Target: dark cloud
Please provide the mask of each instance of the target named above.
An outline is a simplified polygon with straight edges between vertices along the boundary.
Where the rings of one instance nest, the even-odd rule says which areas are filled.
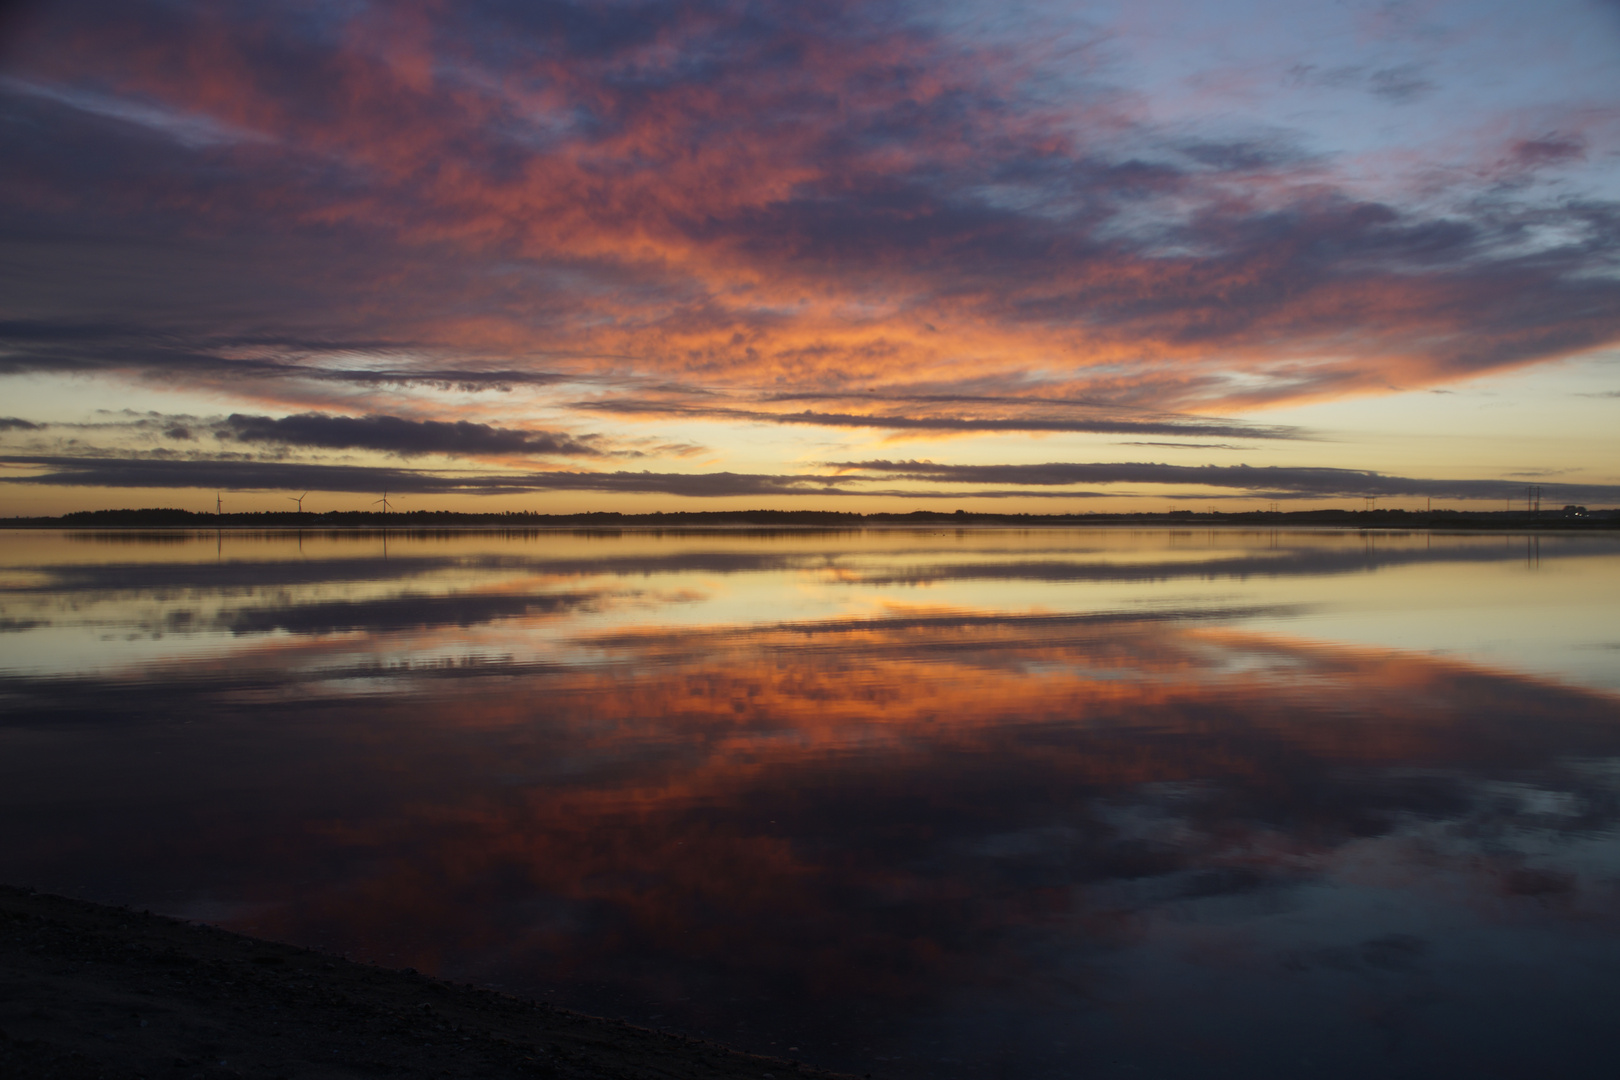
[[[949,563],[920,563],[901,568],[849,569],[843,571],[839,580],[866,585],[919,585],[953,581],[1029,581],[1055,583],[1107,582],[1165,582],[1188,578],[1245,580],[1256,578],[1315,577],[1351,574],[1409,565],[1508,562],[1522,562],[1523,553],[1514,547],[1458,547],[1415,549],[1369,547],[1352,550],[1338,550],[1301,548],[1189,561],[1183,559],[1121,563],[1068,558],[1066,553],[1023,561],[1011,560]],[[1549,559],[1584,556],[1580,549],[1550,549]]]
[[[331,630],[371,625],[381,628],[398,621],[424,626],[430,620],[402,601],[387,619],[362,604],[315,599],[306,604],[253,604],[240,598],[275,594],[278,590],[347,581],[388,582],[409,593],[409,580],[454,570],[462,573],[519,572],[548,580],[612,578],[640,580],[652,575],[698,574],[715,575],[836,571],[838,580],[851,585],[924,585],[955,581],[1102,582],[1164,582],[1190,578],[1239,580],[1352,574],[1409,565],[1520,561],[1523,552],[1499,546],[1444,546],[1437,548],[1363,547],[1336,549],[1284,548],[1257,553],[1225,555],[1190,562],[1182,559],[1122,563],[1073,557],[1073,551],[1023,552],[1020,558],[955,562],[905,559],[881,566],[833,561],[825,554],[731,551],[695,551],[615,557],[496,556],[357,558],[305,562],[203,563],[86,562],[32,567],[32,582],[12,590],[17,593],[85,596],[136,591],[231,599],[222,608],[208,603],[185,620],[191,630],[308,626]],[[481,620],[528,612],[518,595],[509,609],[493,601],[473,620],[468,597],[408,597],[422,609],[456,613],[444,621]],[[1548,546],[1543,560],[1581,557],[1583,549]],[[429,602],[437,598],[447,601],[435,609]]]
[[[1145,446],[1167,448],[1207,449],[1231,450],[1235,451],[1256,449],[1255,448],[1236,444],[1206,443],[1132,441],[1134,442],[1122,442],[1118,445]]]
[[[373,493],[386,490],[392,495],[513,494],[571,491],[666,494],[689,497],[775,496],[865,496],[925,500],[1039,498],[1067,500],[1130,497],[1140,493],[1072,489],[1070,485],[1144,484],[1227,488],[1254,497],[1278,499],[1408,496],[1460,499],[1523,498],[1524,484],[1505,480],[1430,480],[1332,468],[1167,465],[1147,463],[1051,463],[1035,465],[943,465],[909,460],[832,463],[839,473],[824,475],[549,471],[463,474],[441,471],[229,459],[134,458],[6,455],[0,465],[47,470],[33,475],[7,477],[4,482],[77,487],[230,490],[294,490]],[[1620,485],[1542,483],[1543,500],[1603,504],[1620,501]],[[1007,485],[960,490],[871,487],[877,476],[933,485]]]
[[[374,386],[418,386],[466,392],[510,389],[517,386],[549,386],[577,377],[558,372],[515,368],[488,369],[423,366],[418,368],[341,366],[330,362],[331,357],[363,354],[390,356],[413,349],[411,341],[309,339],[269,336],[211,336],[185,330],[66,320],[0,320],[0,374],[115,372],[176,375],[303,379]]]
[[[1223,172],[1247,172],[1273,169],[1284,166],[1296,166],[1312,160],[1302,149],[1290,142],[1279,139],[1267,141],[1252,139],[1219,142],[1208,140],[1188,140],[1177,144],[1177,149],[1183,154],[1207,168]]]
[[[392,582],[407,577],[445,571],[458,562],[450,558],[387,559],[380,557],[359,557],[304,561],[225,562],[207,565],[172,562],[123,562],[104,550],[84,554],[82,561],[53,565],[37,564],[31,567],[39,576],[36,582],[18,588],[18,592],[38,593],[93,594],[136,590],[172,594],[178,590],[192,594],[223,593],[239,598],[258,590],[273,591],[345,581]],[[99,545],[98,534],[78,533],[75,542],[94,548]]]
[[[1233,436],[1269,439],[1297,437],[1297,429],[1279,426],[1249,425],[1239,421],[1212,421],[1196,419],[1126,419],[1094,415],[1001,417],[935,416],[826,412],[810,410],[788,413],[643,399],[620,399],[572,402],[572,408],[621,415],[644,415],[727,420],[757,423],[938,432],[1032,432]],[[1049,404],[1038,399],[1025,399],[1017,403],[1026,408],[1048,410]],[[1003,406],[1011,404],[1011,399],[999,399]]]
[[[605,598],[595,593],[572,594],[489,594],[409,595],[357,601],[337,601],[268,607],[246,607],[220,613],[211,627],[239,635],[281,632],[305,635],[322,635],[345,631],[390,632],[412,629],[456,626],[464,628],[505,619],[555,615],[586,610],[603,602]]]
[[[43,425],[17,418],[0,417],[0,431],[17,430],[41,430]]]
[[[949,483],[1054,486],[1125,483],[1200,486],[1239,489],[1253,494],[1282,498],[1417,496],[1459,499],[1498,499],[1523,496],[1524,485],[1503,480],[1449,480],[1396,477],[1358,470],[1307,467],[1185,466],[1150,463],[1053,463],[1026,465],[944,465],[927,462],[875,460],[832,464],[834,468],[880,474],[908,480]],[[1620,485],[1588,484],[1543,484],[1545,497],[1585,502],[1620,502]]]
[[[848,478],[833,476],[788,476],[728,473],[572,472],[454,475],[450,473],[374,467],[254,461],[6,455],[0,464],[50,470],[36,475],[7,477],[4,482],[73,487],[160,488],[236,491],[283,490],[370,493],[386,490],[392,495],[539,493],[549,491],[588,491],[666,494],[699,497],[812,494],[842,494],[837,485],[850,483]]]
[[[136,458],[9,455],[0,460],[9,467],[44,468],[46,472],[30,476],[7,477],[6,482],[73,487],[158,488],[229,490],[298,490],[352,492],[442,493],[480,488],[476,481],[464,481],[412,470],[277,462],[256,462],[237,459],[215,460],[181,460],[166,458]],[[499,478],[489,478],[486,490],[504,490]]]
[[[421,421],[383,415],[347,417],[309,413],[279,418],[232,413],[216,430],[222,437],[243,442],[340,449],[368,449],[405,456],[440,454],[456,456],[538,455],[601,456],[603,452],[591,443],[592,436],[576,437],[561,433],[512,429],[470,422]]]
[[[894,385],[857,392],[796,391],[759,394],[750,405],[778,405],[797,402],[814,402],[836,407],[837,411],[807,410],[790,414],[771,412],[775,416],[844,416],[892,418],[900,425],[924,424],[936,419],[944,424],[1029,420],[1037,423],[1101,425],[1112,424],[1132,425],[1146,433],[1208,434],[1240,431],[1258,439],[1290,439],[1307,437],[1301,429],[1292,426],[1259,424],[1233,418],[1172,412],[1135,403],[1140,385],[1123,390],[1103,388],[1090,396],[1074,396],[1068,383],[1032,378],[1022,372],[941,383]],[[712,392],[691,403],[700,408],[719,407]],[[681,400],[680,390],[671,390],[665,400]],[[1196,377],[1183,380],[1184,385],[1196,381]]]
[[[1007,633],[1001,646],[1016,648],[1025,643],[1018,632],[1033,633],[1120,629],[1157,624],[1230,620],[1291,614],[1299,610],[1294,605],[1210,605],[1167,607],[1150,611],[1099,611],[1021,614],[956,611],[939,614],[913,614],[804,620],[757,624],[747,629],[757,645],[767,631],[784,632],[799,637],[922,631],[990,630]],[[661,648],[711,657],[719,645],[737,642],[740,635],[735,627],[726,626],[715,629],[684,627],[677,632],[655,626],[649,628],[592,634],[580,640],[600,648]],[[923,643],[896,637],[863,642],[863,653],[868,659],[881,661],[909,656],[913,658],[949,653],[982,654],[986,648],[983,638],[962,638]],[[812,652],[813,642],[795,642],[802,652]]]
[[[1582,138],[1552,133],[1539,138],[1519,141],[1510,148],[1510,157],[1515,163],[1527,168],[1533,168],[1585,158],[1586,141]]]
[[[435,389],[469,392],[488,390],[508,390],[515,386],[545,386],[567,381],[574,377],[562,373],[513,369],[486,371],[426,368],[419,370],[389,369],[335,369],[306,370],[300,373],[316,379],[363,384],[430,387]]]
[[[124,562],[87,560],[69,564],[33,565],[34,581],[14,586],[12,592],[89,594],[143,590],[170,593],[180,590],[198,596],[215,593],[236,597],[339,582],[392,582],[450,572],[518,572],[544,578],[566,577],[585,578],[607,576],[641,579],[650,575],[767,573],[813,569],[827,565],[824,554],[695,550],[667,554],[649,553],[621,556],[489,555],[361,557],[314,560],[204,563]],[[79,543],[95,544],[106,534],[76,533]]]
[[[978,499],[1018,499],[1045,498],[1067,500],[1085,500],[1099,498],[1135,498],[1134,494],[1109,491],[1067,489],[1060,491],[1022,488],[1004,489],[980,489],[971,491],[895,488],[875,489],[841,490],[830,494],[878,496],[900,500],[930,500],[959,501],[967,498]],[[858,479],[845,476],[845,480]]]
[[[1285,82],[1290,86],[1335,89],[1358,88],[1396,104],[1404,104],[1428,95],[1437,88],[1424,74],[1421,65],[1411,63],[1373,70],[1364,65],[1346,65],[1324,68],[1317,64],[1295,64],[1286,74]]]
[[[283,363],[248,360],[231,360],[221,355],[187,348],[149,333],[133,335],[128,332],[93,324],[83,325],[26,320],[0,323],[0,375],[52,372],[80,373],[107,370],[147,371],[174,374],[233,370],[243,374],[279,374],[290,366]]]
[[[1400,104],[1409,103],[1436,90],[1435,84],[1424,76],[1419,65],[1408,64],[1374,71],[1368,80],[1372,93],[1383,99]]]
[[[251,377],[271,377],[322,374],[297,362],[294,357],[315,350],[344,351],[379,348],[379,343],[332,341],[320,343],[288,339],[243,341],[227,338],[199,338],[184,331],[90,321],[29,319],[0,321],[0,374],[119,371],[172,375],[228,374]],[[262,347],[278,354],[278,358],[242,355],[242,348]]]

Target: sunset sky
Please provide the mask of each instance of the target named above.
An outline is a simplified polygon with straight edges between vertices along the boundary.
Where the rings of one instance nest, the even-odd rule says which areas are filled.
[[[1620,505],[1620,1],[1389,2],[902,0],[278,3],[35,0],[0,12],[0,517],[103,507],[282,510],[308,489],[307,511],[368,508],[385,488],[397,510],[958,509],[1032,513],[1312,506],[1501,509],[1540,483],[1546,504]]]

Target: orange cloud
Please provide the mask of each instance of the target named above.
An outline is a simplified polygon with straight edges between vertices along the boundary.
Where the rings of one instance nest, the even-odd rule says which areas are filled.
[[[696,2],[645,12],[634,29],[600,12],[518,14],[424,4],[344,15],[247,17],[229,8],[162,22],[147,12],[43,27],[19,77],[35,87],[79,86],[242,133],[162,160],[111,133],[39,148],[22,162],[11,190],[37,209],[88,210],[42,178],[106,157],[114,180],[95,193],[96,213],[116,230],[176,217],[194,237],[250,237],[261,225],[366,252],[330,279],[329,333],[412,341],[439,357],[520,365],[537,352],[574,375],[679,376],[700,384],[833,390],[1003,379],[1032,399],[1081,395],[1116,404],[1211,411],[1425,385],[1584,351],[1620,338],[1611,286],[1575,246],[1530,262],[1511,252],[1516,227],[1359,201],[1336,189],[1323,164],[1265,146],[1188,147],[1107,96],[1042,101],[1015,49],[965,44],[917,26],[871,24],[842,2],[746,15]],[[1518,153],[1540,165],[1574,159],[1545,139]],[[1604,229],[1596,210],[1569,206],[1561,228]],[[272,300],[293,267],[258,266]],[[241,332],[240,317],[200,312],[218,331]]]

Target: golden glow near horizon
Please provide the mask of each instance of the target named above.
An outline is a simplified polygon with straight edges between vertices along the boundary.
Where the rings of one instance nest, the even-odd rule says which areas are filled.
[[[1537,8],[1445,0],[1417,14],[1160,1],[1059,11],[1043,4],[731,6],[690,0],[664,5],[364,5],[316,14],[195,7],[45,3],[8,23],[0,72],[7,168],[0,178],[0,517],[118,506],[278,510],[307,489],[307,510],[366,509],[383,489],[405,510],[960,509],[1025,513],[1384,506],[1500,509],[1538,483],[1548,504],[1620,505],[1620,268],[1615,267],[1620,15],[1577,0]]]

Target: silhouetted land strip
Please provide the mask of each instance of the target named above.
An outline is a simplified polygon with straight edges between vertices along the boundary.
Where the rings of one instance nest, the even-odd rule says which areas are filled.
[[[475,987],[459,985],[159,916],[0,886],[0,1076],[46,1080],[133,1080],[137,1077],[278,1078],[322,1077],[657,1078],[668,1080],[836,1076],[795,1062],[745,1054],[711,1042],[584,1015]]]
[[[924,511],[867,514],[831,511],[707,511],[631,514],[604,512],[558,515],[527,512],[475,513],[444,511],[377,512],[362,511],[230,513],[218,514],[156,508],[152,509],[79,511],[55,517],[17,517],[0,519],[0,527],[22,528],[349,529],[401,528],[406,529],[475,528],[531,529],[668,528],[780,528],[847,529],[899,526],[1056,526],[1130,524],[1176,527],[1195,525],[1229,525],[1283,527],[1551,530],[1620,530],[1620,510],[1467,511],[1343,510],[1212,512],[1177,511],[1164,513],[1046,515]]]

